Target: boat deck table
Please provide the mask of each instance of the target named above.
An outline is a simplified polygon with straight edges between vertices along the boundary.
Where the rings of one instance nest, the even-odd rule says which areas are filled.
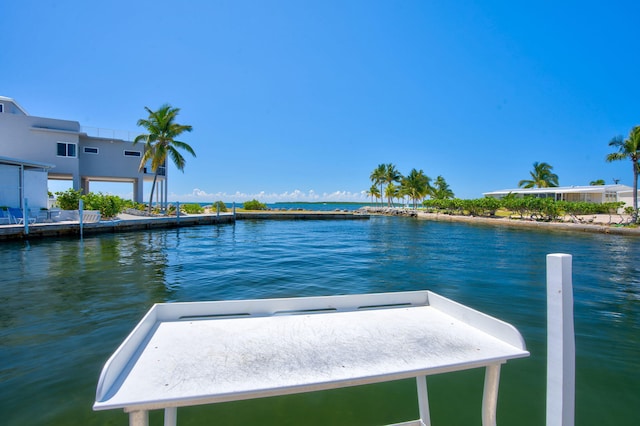
[[[495,425],[500,365],[510,359],[528,356],[522,336],[513,326],[428,291],[301,298],[155,304],[104,366],[99,380],[94,410],[122,408],[129,413],[131,425],[148,425],[148,410],[165,409],[165,425],[175,425],[178,407],[313,391],[417,377],[420,419],[402,424],[430,425],[425,375],[482,367],[486,367],[482,412],[483,425]]]

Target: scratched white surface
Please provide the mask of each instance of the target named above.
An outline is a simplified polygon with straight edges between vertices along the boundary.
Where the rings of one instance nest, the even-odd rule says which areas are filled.
[[[107,399],[99,402],[114,408],[163,402],[181,405],[180,401],[207,399],[211,402],[263,395],[272,391],[276,394],[298,386],[300,391],[318,385],[371,382],[408,372],[428,372],[448,366],[460,367],[519,357],[525,352],[459,321],[429,306],[317,314],[166,322],[160,324],[135,364],[119,387],[110,391]]]

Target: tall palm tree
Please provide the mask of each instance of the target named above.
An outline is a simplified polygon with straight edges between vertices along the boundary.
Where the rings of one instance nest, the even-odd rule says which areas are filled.
[[[552,173],[553,167],[547,163],[543,162],[542,163],[534,162],[533,165],[534,169],[530,172],[531,178],[530,180],[522,180],[518,183],[518,187],[531,188],[539,187],[537,188],[557,187],[559,178],[556,174]]]
[[[424,198],[431,191],[430,183],[431,179],[426,175],[424,174],[423,170],[417,170],[414,168],[407,176],[402,179],[401,184],[401,193],[408,196],[412,201],[416,210],[418,201]]]
[[[434,199],[449,199],[454,198],[454,194],[445,179],[440,175],[435,180],[431,194]]]
[[[638,191],[638,176],[640,172],[640,126],[634,126],[630,132],[629,137],[624,140],[622,136],[618,136],[610,140],[609,145],[618,149],[618,151],[607,155],[606,160],[608,162],[629,159],[632,161],[633,173],[633,199],[634,221],[638,221],[638,199],[637,195]]]
[[[386,172],[386,164],[379,164],[373,171],[370,176],[370,179],[373,183],[373,185],[379,185],[380,187],[379,194],[383,194],[383,188],[384,180]],[[381,203],[383,201],[381,198]]]
[[[399,183],[402,178],[402,174],[397,170],[395,165],[388,163],[385,168],[385,173],[383,178],[383,182],[387,184],[387,187],[394,185],[394,183]],[[391,205],[392,200],[388,196],[388,205]],[[387,195],[387,191],[385,191],[385,195]]]
[[[145,105],[145,109],[149,115],[147,119],[142,119],[138,120],[137,125],[144,128],[148,133],[138,135],[132,143],[136,144],[141,142],[145,142],[145,150],[140,163],[140,170],[142,170],[147,162],[151,160],[151,169],[154,173],[154,177],[151,190],[148,209],[151,211],[152,202],[160,167],[165,166],[168,155],[179,170],[183,171],[186,161],[178,150],[181,149],[196,157],[194,150],[186,143],[174,139],[184,132],[192,132],[192,126],[188,125],[181,125],[174,121],[180,110],[179,108],[173,108],[168,104],[164,104],[157,111],[153,111]]]

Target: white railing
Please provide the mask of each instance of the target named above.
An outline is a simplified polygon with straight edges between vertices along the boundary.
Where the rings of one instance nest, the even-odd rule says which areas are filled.
[[[109,129],[105,128],[93,127],[81,126],[80,131],[92,137],[107,138],[122,140],[127,141],[132,141],[142,132],[137,132],[125,130]]]

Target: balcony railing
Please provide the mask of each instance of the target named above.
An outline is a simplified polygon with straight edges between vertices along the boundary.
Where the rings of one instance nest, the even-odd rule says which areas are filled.
[[[154,174],[153,170],[151,168],[150,164],[148,163],[143,169],[144,174]],[[166,174],[166,168],[163,166],[162,166],[158,168],[158,175],[161,176],[165,176]]]
[[[81,126],[80,131],[87,134],[87,136],[94,137],[112,139],[122,140],[127,141],[133,141],[140,132],[129,131],[125,130],[109,129],[105,128],[91,127]]]

